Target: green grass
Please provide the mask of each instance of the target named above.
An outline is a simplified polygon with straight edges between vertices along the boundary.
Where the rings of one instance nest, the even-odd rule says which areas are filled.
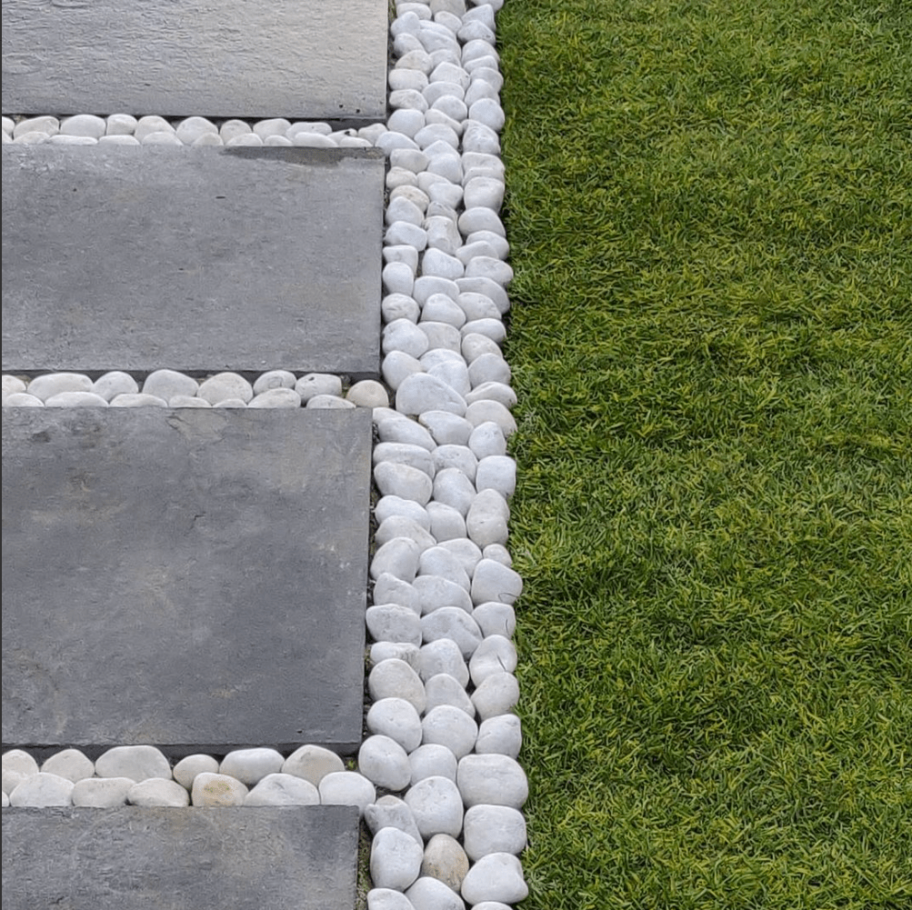
[[[502,139],[509,180],[505,210],[515,276],[508,352],[520,401],[512,450],[521,465],[509,544],[527,587],[517,606],[530,846],[523,859],[531,890],[523,910],[710,910],[860,910],[912,908],[912,5],[898,0],[510,0],[497,16],[507,123]]]

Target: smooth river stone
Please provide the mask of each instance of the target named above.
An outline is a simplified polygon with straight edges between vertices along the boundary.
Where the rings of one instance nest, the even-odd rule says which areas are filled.
[[[153,807],[162,807],[183,808],[189,806],[190,798],[188,791],[176,781],[156,779],[154,778],[133,784],[127,794],[127,800],[129,804],[148,808]]]
[[[292,775],[279,773],[272,773],[267,775],[254,786],[244,799],[244,806],[300,806],[320,804],[320,796],[317,787],[308,781]]]
[[[95,770],[95,764],[78,749],[66,749],[48,758],[41,766],[41,771],[52,773],[76,783],[81,780],[92,777]]]
[[[308,806],[282,808],[196,808],[178,812],[171,808],[122,807],[102,812],[88,808],[25,810],[3,813],[3,908],[18,910],[71,905],[101,910],[147,910],[152,907],[191,907],[195,910],[261,910],[267,905],[273,910],[351,910],[355,903],[358,836],[358,811],[347,807]]]
[[[353,752],[361,742],[365,590],[368,554],[371,420],[370,411],[174,410],[161,408],[50,410],[6,410],[3,422],[3,741],[101,747],[156,743],[174,748],[174,756],[268,743],[283,750],[303,741]]]
[[[394,827],[381,828],[375,835],[371,844],[370,865],[371,878],[374,886],[404,891],[419,877],[422,861],[422,848],[410,835]]]
[[[395,791],[403,790],[410,784],[411,772],[407,753],[398,743],[386,736],[375,735],[367,738],[362,744],[358,756],[358,771],[375,785],[384,789]]]
[[[466,813],[464,820],[464,843],[466,852],[473,862],[488,854],[502,852],[518,855],[526,845],[526,826],[523,814],[519,811],[508,806],[479,805],[471,807]]]
[[[340,0],[332,5],[249,4],[240,0],[226,0],[217,7],[167,0],[148,0],[139,6],[125,5],[95,4],[60,2],[50,6],[31,0],[11,0],[3,5],[3,110],[76,112],[204,111],[213,118],[240,116],[247,119],[283,116],[292,120],[384,118],[386,109],[387,43],[388,8],[371,0]]]
[[[231,776],[242,782],[248,787],[252,787],[269,774],[274,774],[279,772],[284,762],[283,756],[275,749],[260,747],[251,749],[235,750],[228,753],[222,761],[219,767],[219,773]]]
[[[529,890],[524,880],[521,863],[517,857],[509,853],[491,853],[478,860],[469,871],[463,882],[461,892],[464,898],[472,905],[476,906],[483,901],[499,901],[510,904],[516,903],[528,896]]]
[[[45,146],[6,147],[2,154],[3,274],[3,370],[13,372],[39,369],[101,371],[115,364],[126,371],[149,372],[167,363],[179,370],[257,372],[276,363],[294,371],[343,372],[362,379],[379,373],[380,285],[384,161],[376,150],[229,149],[200,153],[186,149],[117,147],[63,150]],[[85,231],[85,211],[92,211],[92,231]]]
[[[464,808],[457,784],[445,777],[428,777],[418,782],[410,788],[403,798],[406,804],[410,809],[423,838],[426,840],[436,834],[443,833],[458,837],[462,830]]]

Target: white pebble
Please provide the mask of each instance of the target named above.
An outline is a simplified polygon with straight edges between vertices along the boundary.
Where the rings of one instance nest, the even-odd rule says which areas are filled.
[[[61,751],[50,757],[42,764],[41,771],[58,775],[74,783],[93,776],[95,769],[94,763],[79,750],[74,748],[70,748]]]
[[[304,403],[317,396],[342,396],[342,382],[340,377],[332,374],[325,374],[309,373],[297,380],[294,387],[295,391],[299,394]]]
[[[128,794],[137,783],[130,778],[118,777],[112,778],[85,778],[75,783],[71,796],[72,806],[90,808],[114,808],[126,805]]]
[[[244,806],[304,806],[320,804],[320,795],[316,786],[308,781],[296,776],[283,773],[270,773],[260,780],[244,798]]]
[[[420,619],[417,613],[409,607],[391,603],[371,606],[366,611],[366,623],[368,631],[373,639],[377,642],[407,643],[417,646],[422,642],[420,623]]]
[[[468,614],[472,613],[472,605],[471,598],[465,588],[453,581],[439,576],[425,574],[417,577],[412,585],[418,594],[421,602],[421,614],[425,615],[446,606],[454,607],[462,610]]]
[[[423,640],[428,643],[443,639],[448,639],[456,643],[464,658],[469,658],[482,640],[481,631],[470,615],[460,607],[440,607],[421,618],[421,628]]]
[[[472,702],[475,706],[478,716],[483,721],[498,716],[510,713],[519,700],[519,687],[515,676],[507,672],[495,672],[485,678],[482,683],[478,685],[471,697]]]
[[[176,135],[185,145],[192,145],[203,136],[211,135],[218,138],[219,133],[218,129],[212,122],[205,118],[197,116],[192,116],[184,119],[177,124],[176,129]]]
[[[441,705],[430,710],[421,722],[422,728],[422,742],[446,746],[458,759],[462,759],[472,751],[477,737],[478,728],[476,723],[467,713],[456,707],[449,705]]]
[[[22,780],[9,795],[10,805],[14,807],[46,808],[51,807],[63,807],[72,805],[72,792],[75,784],[67,779],[52,773],[40,772]]]
[[[138,782],[150,778],[172,779],[170,764],[160,749],[147,745],[136,745],[134,746],[117,746],[106,751],[95,761],[95,772],[100,777],[126,777]]]
[[[292,388],[274,388],[254,395],[248,406],[252,408],[300,408],[302,404],[301,396]]]
[[[370,865],[371,878],[374,886],[404,891],[417,879],[420,871],[423,851],[420,845],[408,834],[394,827],[386,827],[376,833],[371,844]]]
[[[358,771],[377,787],[393,791],[401,791],[408,787],[411,779],[411,771],[407,754],[401,745],[389,737],[381,735],[376,735],[366,738],[359,749],[358,760]]]
[[[436,776],[443,777],[456,782],[457,760],[454,754],[445,746],[433,743],[427,743],[420,746],[410,754],[408,758],[411,771],[411,784],[413,785],[426,778]]]
[[[191,791],[191,801],[194,806],[217,806],[222,807],[243,805],[249,789],[242,783],[233,777],[217,773],[201,772],[194,778]]]
[[[505,437],[511,436],[516,430],[516,423],[509,410],[502,403],[492,400],[480,400],[467,407],[464,417],[475,427],[487,422],[494,422],[499,426]]]
[[[464,538],[468,534],[464,516],[457,510],[451,506],[438,502],[429,502],[427,508],[431,524],[431,532],[438,542],[444,542],[451,539]]]
[[[465,910],[465,904],[461,897],[454,892],[443,883],[432,877],[420,877],[406,892],[406,896],[409,900],[414,910]]]
[[[359,814],[363,814],[365,807],[376,800],[376,791],[374,785],[366,778],[356,772],[343,771],[329,773],[320,781],[319,790],[322,805],[341,805],[356,806],[359,810]]]
[[[500,672],[513,673],[517,666],[517,655],[516,648],[508,638],[499,634],[485,637],[474,653],[469,664],[470,673],[473,683],[477,686],[481,685],[485,679]]]
[[[518,757],[522,744],[522,735],[520,718],[514,714],[503,714],[488,718],[481,723],[475,746],[476,753],[481,754],[492,753],[505,755],[513,759]]]
[[[431,710],[436,707],[446,705],[458,708],[474,719],[476,712],[472,701],[459,681],[448,674],[437,674],[429,679],[426,686],[427,711]]]
[[[121,394],[114,397],[109,403],[111,407],[145,407],[149,406],[162,407],[167,407],[168,403],[162,399],[145,393],[135,393],[131,394]]]
[[[172,773],[174,779],[189,791],[192,787],[193,781],[197,775],[204,772],[211,773],[218,773],[219,765],[218,761],[212,756],[204,754],[194,754],[182,758],[174,767]]]
[[[417,711],[408,701],[400,698],[386,698],[373,703],[368,712],[366,721],[368,729],[373,733],[386,736],[397,742],[406,752],[410,752],[422,743],[422,723]]]
[[[424,684],[414,669],[402,660],[393,659],[381,662],[371,669],[368,680],[368,687],[371,698],[375,701],[390,697],[401,698],[409,702],[419,714],[423,712],[427,704],[427,698]]]
[[[515,633],[515,611],[511,605],[495,602],[486,602],[474,606],[473,616],[485,636],[500,635],[509,638]],[[485,547],[485,555],[490,548]],[[493,558],[486,555],[485,558]]]
[[[374,834],[386,827],[393,827],[409,835],[418,844],[423,846],[423,840],[415,822],[411,811],[402,799],[391,795],[386,795],[366,807],[364,813],[364,819],[370,831]]]
[[[388,395],[382,384],[374,380],[363,380],[351,386],[346,396],[348,400],[360,407],[387,407],[389,403]]]
[[[280,773],[289,774],[306,780],[317,787],[323,777],[330,773],[344,771],[344,764],[342,760],[337,754],[326,748],[314,745],[303,745],[292,753],[285,761]]]
[[[464,802],[467,808],[477,805],[504,805],[520,810],[528,796],[528,784],[525,773],[515,760],[505,755],[490,753],[472,755],[466,754],[460,758],[457,771],[457,783]]]
[[[127,794],[127,802],[132,805],[148,808],[158,807],[183,808],[189,806],[190,798],[188,791],[174,780],[153,779],[133,783]]]
[[[465,474],[455,468],[449,468],[438,472],[434,478],[433,489],[433,497],[435,501],[448,505],[455,509],[465,517],[472,502],[476,495],[475,487]]]
[[[270,748],[250,748],[229,752],[222,761],[219,768],[219,773],[233,777],[249,787],[253,786],[269,774],[279,773],[285,760],[277,750]]]
[[[410,608],[419,614],[420,606],[418,596],[412,585],[390,574],[381,573],[376,579],[373,591],[374,603],[397,603]]]
[[[93,382],[89,377],[79,373],[59,372],[35,377],[28,383],[27,393],[45,402],[50,398],[59,394],[70,392],[92,392]]]
[[[515,491],[516,483],[516,462],[508,456],[502,455],[491,455],[483,458],[479,461],[475,479],[475,487],[480,492],[486,489],[493,489],[506,499],[510,498]]]
[[[82,114],[65,118],[60,124],[60,134],[81,137],[89,137],[96,140],[105,134],[107,124],[103,118],[89,114]]]
[[[425,683],[436,674],[443,673],[449,674],[458,680],[463,686],[467,686],[470,678],[468,668],[458,645],[451,640],[443,639],[421,646],[419,656],[419,674]]]
[[[396,410],[408,415],[418,415],[431,410],[445,410],[463,416],[466,406],[463,398],[443,382],[426,374],[414,374],[403,381],[396,393]]]
[[[422,837],[427,839],[438,833],[448,834],[457,838],[462,830],[464,809],[462,799],[456,783],[444,777],[432,777],[422,779],[409,789],[402,798],[411,811]]]
[[[237,398],[246,403],[253,398],[253,390],[251,385],[245,378],[234,372],[221,372],[202,382],[197,393],[199,397],[214,406],[229,399]]]

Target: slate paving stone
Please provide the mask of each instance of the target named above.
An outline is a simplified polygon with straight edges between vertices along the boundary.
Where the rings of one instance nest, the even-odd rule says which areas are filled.
[[[83,747],[148,743],[172,748],[171,755],[268,745],[284,749],[309,741],[352,755],[361,740],[364,630],[368,560],[371,412],[366,409],[335,411],[148,409],[7,409],[3,421],[3,742],[10,745]]]
[[[158,113],[173,117],[201,114],[211,117],[255,119],[280,116],[288,119],[385,118],[388,8],[386,0],[337,0],[333,4],[223,1],[216,5],[192,3],[187,0],[145,0],[141,3],[118,0],[4,0],[2,16],[3,110],[16,113],[53,111],[58,114]]]
[[[361,378],[379,375],[384,159],[378,150],[308,149],[68,148],[6,145],[2,152],[3,371],[47,370],[152,372],[165,364],[174,370],[256,372],[278,368],[302,372],[346,373]]]
[[[355,903],[358,832],[358,809],[346,805],[272,808],[157,808],[4,810],[2,830],[3,868],[2,909],[15,910],[62,906],[78,910],[249,910],[351,910]]]

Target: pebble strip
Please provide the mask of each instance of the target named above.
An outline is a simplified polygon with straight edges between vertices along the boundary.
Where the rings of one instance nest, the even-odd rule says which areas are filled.
[[[7,763],[11,777],[10,803],[26,805],[46,788],[75,802],[76,787],[120,793],[115,802],[174,799],[169,805],[243,805],[260,790],[261,805],[312,799],[358,805],[372,833],[370,910],[504,910],[529,894],[518,855],[527,843],[522,812],[529,785],[517,759],[522,740],[517,701],[514,603],[523,588],[506,548],[510,498],[515,486],[515,463],[505,452],[515,427],[510,372],[501,352],[510,278],[509,248],[499,215],[505,189],[498,134],[505,121],[498,94],[502,83],[495,43],[495,14],[504,0],[433,0],[398,3],[391,28],[394,63],[389,75],[391,116],[386,124],[335,133],[325,124],[294,124],[280,120],[215,124],[196,117],[171,124],[161,118],[79,117],[3,123],[4,141],[124,141],[198,145],[269,144],[363,143],[382,149],[389,159],[383,282],[382,376],[392,399],[356,402],[339,387],[310,396],[306,406],[319,407],[330,399],[372,407],[380,441],[373,452],[377,529],[370,573],[374,588],[366,622],[371,637],[368,730],[358,756],[358,773],[344,771],[339,757],[307,745],[287,757],[266,748],[230,753],[220,764],[211,756],[192,756],[173,767],[153,747],[117,747],[98,759],[91,774],[76,782],[62,770],[92,763],[67,749],[41,767],[20,750],[4,755],[4,806],[7,802]],[[184,398],[146,390],[150,379],[170,371],[158,371],[137,388],[100,396],[94,384],[36,395],[35,382],[54,387],[50,377],[4,377],[4,404],[21,404],[23,395],[50,405],[60,394],[95,395],[95,404],[148,393],[174,407],[193,401],[250,403],[281,388],[304,398],[302,387],[325,380],[272,371],[237,396],[221,390],[210,401],[202,390],[214,380],[236,383],[236,373],[211,377]],[[158,754],[157,772],[128,771],[135,756]]]

